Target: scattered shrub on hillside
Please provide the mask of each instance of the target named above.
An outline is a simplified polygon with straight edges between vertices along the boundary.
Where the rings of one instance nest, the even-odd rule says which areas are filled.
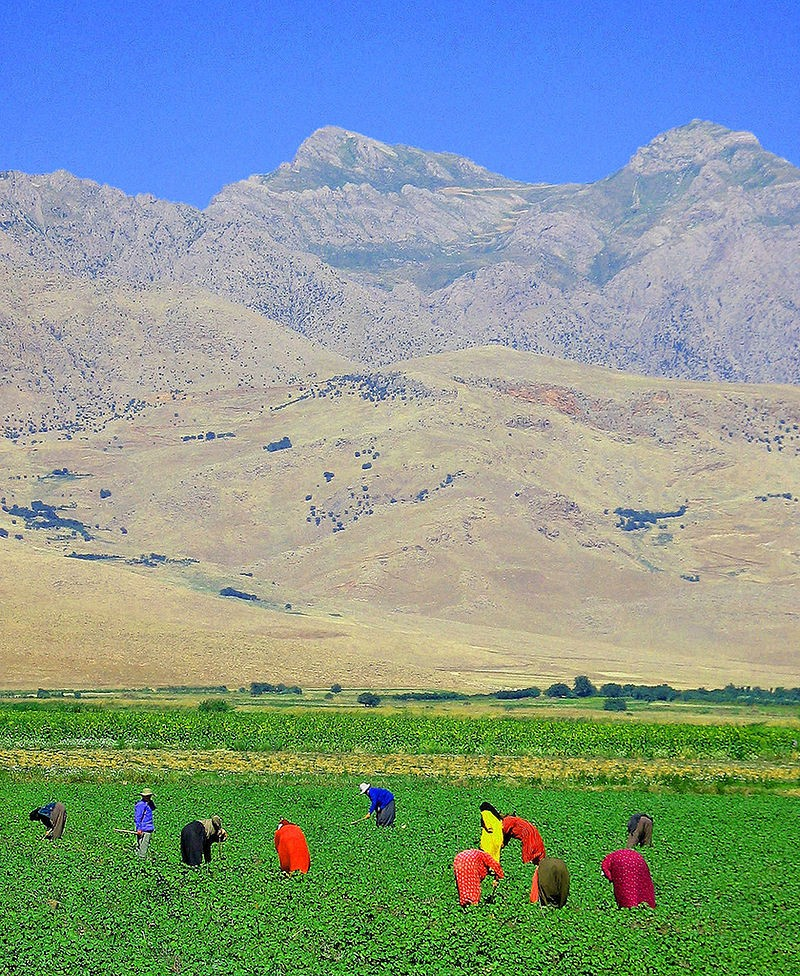
[[[259,598],[257,595],[244,592],[231,587],[225,587],[219,591],[221,596],[226,597],[232,597],[244,600],[258,602]]]
[[[370,708],[377,707],[381,702],[381,698],[376,694],[369,692],[365,692],[361,694],[357,698],[358,703]]]
[[[625,699],[621,697],[610,697],[605,699],[603,707],[605,711],[627,711],[627,704]]]
[[[269,452],[274,452],[289,449],[292,447],[292,442],[288,436],[284,436],[281,440],[270,443],[263,448]]]

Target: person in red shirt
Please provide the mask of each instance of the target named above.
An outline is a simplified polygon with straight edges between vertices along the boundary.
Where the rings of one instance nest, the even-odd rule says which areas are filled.
[[[655,896],[653,883],[647,863],[638,851],[626,848],[612,852],[605,857],[601,865],[602,872],[613,885],[614,897],[619,908],[632,908],[642,904],[655,908]]]
[[[536,826],[523,818],[513,815],[502,818],[502,830],[504,838],[504,846],[511,837],[520,840],[522,847],[522,862],[538,864],[545,855],[545,849],[542,837]]]
[[[481,901],[481,883],[490,873],[493,877],[493,890],[504,876],[501,865],[493,858],[482,850],[470,849],[461,852],[455,856],[453,866],[459,899],[461,906],[476,905]]]
[[[310,855],[305,835],[300,827],[282,818],[274,835],[275,848],[278,854],[281,871],[287,874],[297,871],[304,874],[308,872],[310,865]]]

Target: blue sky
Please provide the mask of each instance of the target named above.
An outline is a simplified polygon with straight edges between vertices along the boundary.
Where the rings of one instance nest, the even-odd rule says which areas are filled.
[[[800,2],[795,0],[660,2],[410,2],[287,2],[182,2],[0,0],[0,168],[36,173],[62,169],[133,192],[145,192],[203,207],[224,184],[276,168],[315,128],[332,123],[385,141],[462,154],[504,175],[533,182],[593,181],[623,166],[636,149],[666,129],[700,118],[754,132],[764,147],[800,165]]]

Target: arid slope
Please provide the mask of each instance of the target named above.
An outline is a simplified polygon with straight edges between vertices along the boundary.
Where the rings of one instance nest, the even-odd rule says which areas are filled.
[[[595,678],[713,685],[726,682],[793,685],[798,682],[800,526],[796,476],[800,449],[800,391],[790,387],[752,387],[653,380],[491,347],[421,359],[382,371],[311,377],[299,383],[187,393],[69,438],[54,432],[0,442],[2,601],[2,686],[245,683],[249,680],[484,688],[544,683],[586,672]]]

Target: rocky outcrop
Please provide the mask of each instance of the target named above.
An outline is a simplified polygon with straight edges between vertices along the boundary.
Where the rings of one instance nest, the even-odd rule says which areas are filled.
[[[109,392],[109,372],[129,370],[118,358],[97,356],[98,335],[163,334],[162,326],[148,327],[152,307],[175,306],[191,291],[195,314],[182,314],[181,342],[141,342],[141,355],[152,359],[127,379],[135,386],[141,374],[174,383],[170,350],[190,348],[201,372],[208,320],[224,333],[222,306],[238,321],[244,311],[258,351],[247,374],[258,382],[268,374],[269,343],[260,346],[256,334],[284,328],[341,357],[373,365],[490,343],[658,376],[797,384],[800,373],[800,169],[762,149],[755,136],[698,121],[658,136],[617,173],[590,185],[547,186],[512,182],[457,156],[386,144],[334,127],[322,128],[303,143],[292,162],[223,189],[204,212],[144,195],[132,197],[60,171],[46,176],[0,173],[0,343],[16,355],[12,365],[26,416],[33,416],[47,369],[66,401],[90,395],[92,385]],[[14,414],[14,396],[5,391],[2,408]],[[213,341],[207,355],[217,358],[222,344]]]

